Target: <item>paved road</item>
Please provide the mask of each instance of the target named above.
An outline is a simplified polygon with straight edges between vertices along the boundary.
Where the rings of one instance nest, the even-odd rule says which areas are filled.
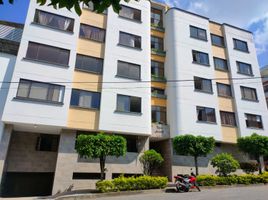
[[[96,200],[268,200],[268,186],[254,186],[252,187],[240,187],[232,188],[216,189],[212,189],[204,190],[201,192],[178,193],[165,193],[145,194],[141,194],[128,196],[112,197],[99,198]]]

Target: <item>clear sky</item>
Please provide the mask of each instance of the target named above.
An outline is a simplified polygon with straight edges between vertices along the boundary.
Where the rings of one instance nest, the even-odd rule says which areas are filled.
[[[251,31],[254,33],[254,37],[257,50],[258,58],[260,67],[268,64],[268,5],[267,0],[221,0],[223,1],[215,0],[158,0],[159,2],[163,2],[173,7],[173,6],[177,7],[208,17],[212,20],[221,23],[228,23]],[[8,0],[4,0],[4,5],[0,5],[0,20],[4,20],[13,22],[24,23],[28,7],[29,1],[31,0],[14,0],[14,5],[8,5]]]

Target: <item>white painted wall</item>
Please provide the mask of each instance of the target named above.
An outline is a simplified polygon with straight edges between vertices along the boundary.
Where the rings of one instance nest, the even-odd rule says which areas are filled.
[[[256,77],[260,77],[261,76],[257,58],[256,51],[252,34],[232,27],[224,24],[224,29],[227,48],[227,52],[229,59],[230,67],[230,73],[232,78],[254,78],[252,79],[240,80],[233,80],[233,90],[235,97],[235,102],[237,109],[238,120],[240,131],[241,136],[246,136],[250,135],[254,132],[260,134],[267,134],[268,126],[268,114],[262,82],[263,81],[259,78],[254,79]],[[261,115],[264,129],[256,129],[246,128],[245,113]],[[257,94],[259,102],[254,102],[242,100],[240,86],[244,86],[254,88],[257,90]],[[240,61],[242,62],[251,64],[254,77],[249,77],[241,74],[237,73],[236,61]],[[240,52],[234,49],[233,38],[239,39],[247,42],[249,50],[249,53]]]
[[[176,9],[170,9],[165,16],[166,26],[166,30],[165,39],[167,55],[166,58],[165,72],[167,80],[192,80],[194,76],[210,79],[214,78],[214,74],[213,59],[211,49],[210,33],[208,29],[209,25],[208,19],[199,17]],[[216,86],[214,81],[212,81],[213,87],[213,94],[208,94],[194,91],[194,81],[187,82],[167,82],[167,96],[168,104],[167,108],[168,114],[168,121],[170,128],[171,137],[175,137],[176,135],[187,134],[210,136],[212,136],[217,140],[222,140],[220,128],[220,119]],[[196,106],[201,106],[213,108],[215,109],[217,124],[201,123],[197,122],[197,117]],[[209,54],[210,66],[205,66],[192,63],[193,61],[192,54],[192,50],[204,52]],[[208,42],[190,38],[190,25],[205,29],[207,30],[207,34]]]
[[[122,18],[113,12],[112,8],[109,8],[108,13],[107,28],[106,33],[105,54],[103,74],[103,82],[120,82],[120,84],[103,83],[103,85],[100,112],[100,116],[99,129],[106,131],[113,131],[131,134],[138,134],[149,135],[151,132],[151,94],[150,83],[141,83],[127,79],[118,78],[116,77],[117,71],[117,60],[122,60],[127,62],[134,63],[141,65],[141,81],[149,81],[151,77],[150,62],[150,1],[142,0],[138,2],[132,0],[126,5],[135,8],[140,9],[142,13],[142,21],[141,23]],[[116,104],[117,94],[141,97],[142,99],[142,114],[139,115],[116,113]],[[142,50],[137,50],[125,47],[118,46],[119,40],[119,31],[125,32],[141,36],[142,38]],[[123,0],[121,4],[126,4]],[[123,83],[125,82],[132,82],[130,83]]]

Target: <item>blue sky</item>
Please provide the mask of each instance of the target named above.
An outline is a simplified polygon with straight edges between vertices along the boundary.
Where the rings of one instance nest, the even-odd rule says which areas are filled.
[[[225,22],[230,24],[244,28],[253,32],[254,34],[255,42],[257,50],[258,58],[260,67],[268,64],[268,5],[267,0],[225,0],[221,1],[217,0],[158,0],[159,2],[163,2],[173,7],[173,6],[177,7],[202,15],[209,17],[210,19],[221,23]],[[14,0],[14,5],[8,5],[8,0],[4,0],[5,5],[0,5],[0,20],[12,21],[13,22],[24,23],[29,2],[29,0]]]

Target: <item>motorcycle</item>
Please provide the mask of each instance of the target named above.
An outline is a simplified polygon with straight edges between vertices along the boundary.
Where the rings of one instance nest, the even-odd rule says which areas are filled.
[[[196,189],[200,192],[201,191],[199,187],[197,181],[196,176],[192,171],[191,175],[180,175],[174,176],[175,180],[175,185],[178,192],[189,192],[191,188],[192,189]]]

